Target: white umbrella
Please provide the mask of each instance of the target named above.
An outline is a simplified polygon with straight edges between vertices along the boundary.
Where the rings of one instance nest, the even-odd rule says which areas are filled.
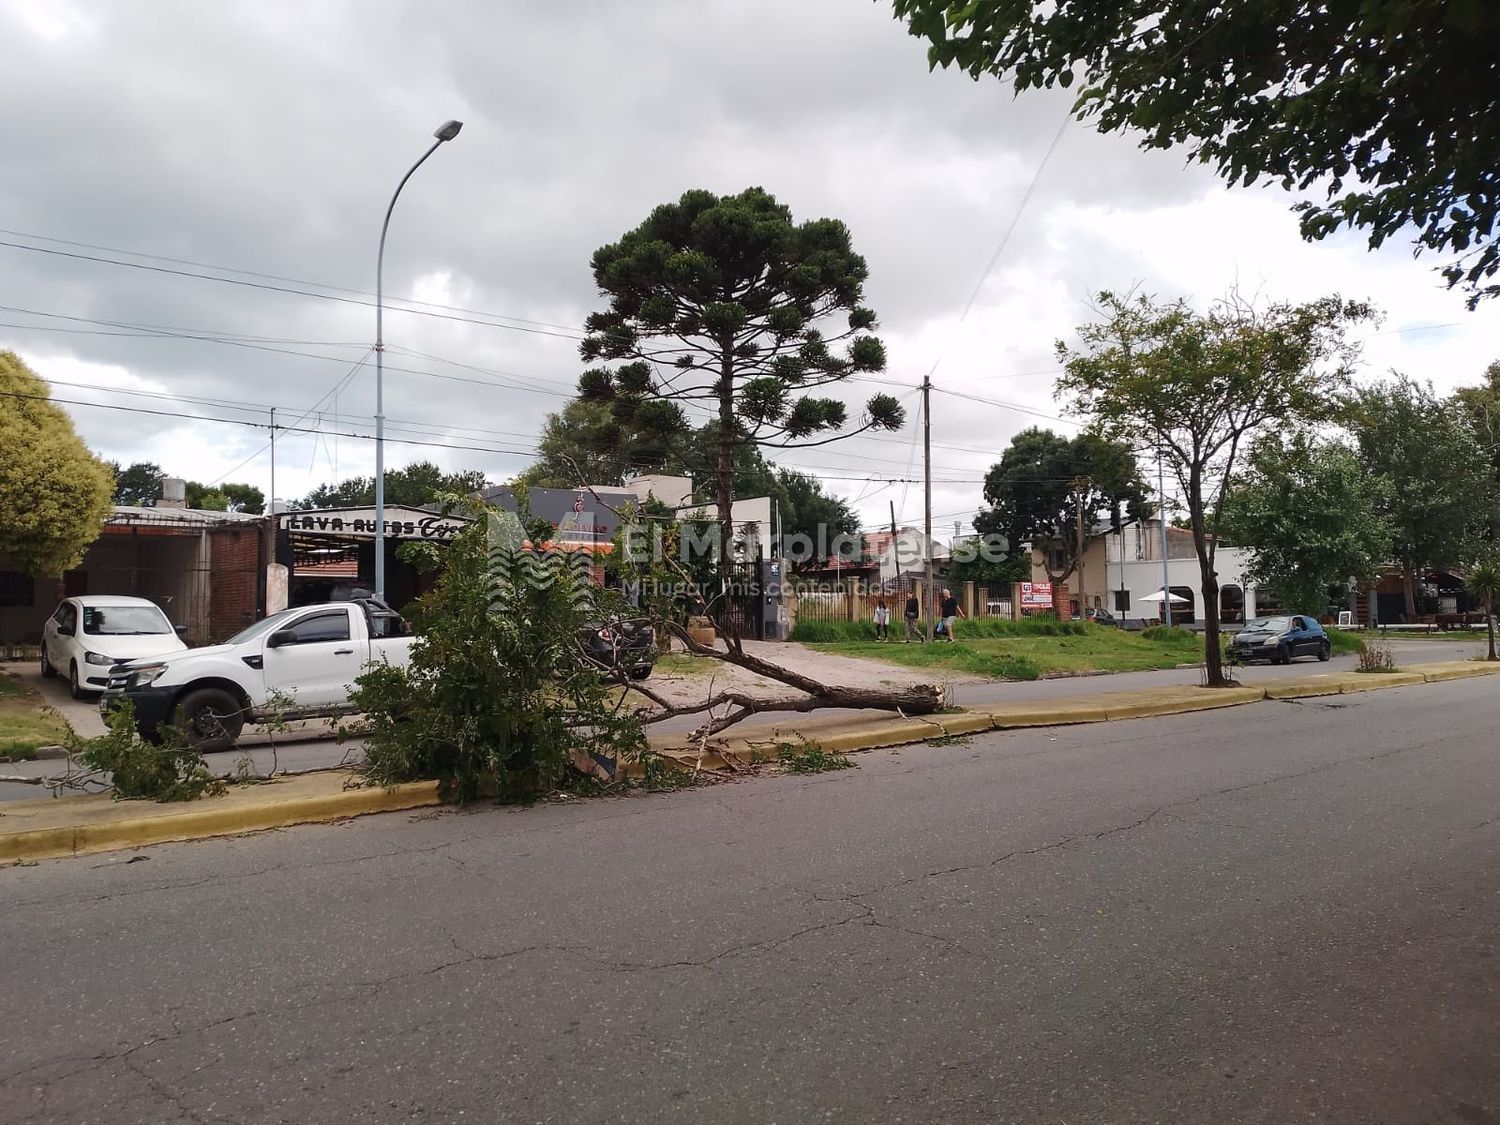
[[[1153,593],[1141,596],[1135,600],[1142,602],[1159,603],[1163,600],[1163,593],[1159,591]],[[1173,603],[1187,604],[1190,599],[1174,594],[1168,595]]]

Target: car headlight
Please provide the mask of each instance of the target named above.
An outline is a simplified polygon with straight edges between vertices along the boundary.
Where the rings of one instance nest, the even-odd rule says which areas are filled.
[[[1282,637],[1273,637],[1262,640],[1260,643],[1264,647],[1278,647],[1282,641]]]
[[[167,669],[167,665],[162,663],[141,665],[132,667],[128,672],[127,687],[144,687],[152,683],[162,675]]]
[[[118,662],[114,658],[99,653],[91,652],[85,652],[84,657],[86,663],[91,665],[110,666]]]

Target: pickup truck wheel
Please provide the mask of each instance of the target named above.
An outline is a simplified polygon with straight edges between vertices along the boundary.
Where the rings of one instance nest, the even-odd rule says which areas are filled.
[[[180,702],[176,712],[178,728],[183,731],[191,745],[203,752],[227,750],[234,744],[243,729],[244,719],[240,702],[232,695],[223,689],[208,687],[189,692]]]

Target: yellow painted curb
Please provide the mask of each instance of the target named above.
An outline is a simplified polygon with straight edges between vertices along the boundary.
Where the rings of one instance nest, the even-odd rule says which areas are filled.
[[[1494,662],[1455,661],[1421,666],[1414,670],[1420,672],[1426,682],[1438,682],[1500,674],[1500,661]]]
[[[1422,684],[1427,682],[1421,672],[1398,671],[1386,673],[1348,673],[1340,678],[1341,692],[1347,694]]]
[[[1108,715],[1105,706],[1073,700],[1064,700],[1052,705],[1039,702],[1031,705],[1020,704],[985,708],[980,712],[991,719],[991,729],[1001,730],[1048,726],[1071,725],[1107,721]]]
[[[1169,698],[1149,699],[1111,703],[1106,706],[1107,720],[1112,721],[1130,718],[1150,717],[1217,709],[1263,701],[1266,696],[1261,688],[1238,687],[1217,689],[1199,688],[1188,689],[1193,693]]]
[[[94,823],[67,823],[0,833],[0,862],[41,859],[117,850],[151,844],[215,837],[303,824],[335,821],[367,814],[429,806],[439,804],[436,782],[416,782],[388,789],[375,788],[341,789],[332,792],[220,804],[228,798],[209,798],[209,806],[160,805],[141,802],[111,802],[109,797],[69,798],[65,802],[107,802],[123,816],[94,818]],[[4,811],[7,818],[24,812],[19,802]],[[68,806],[52,801],[60,813]]]
[[[1341,675],[1325,674],[1298,680],[1267,684],[1263,690],[1267,699],[1297,699],[1342,694]]]

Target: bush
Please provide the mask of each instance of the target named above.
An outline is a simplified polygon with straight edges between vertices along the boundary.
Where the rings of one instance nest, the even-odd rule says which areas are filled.
[[[1199,635],[1185,628],[1174,626],[1149,626],[1140,633],[1141,639],[1152,642],[1171,645],[1190,646],[1198,646],[1201,642]]]
[[[1029,681],[1038,679],[1041,674],[1041,667],[1027,655],[1016,655],[998,658],[994,663],[995,674],[1005,679]]]
[[[554,790],[574,765],[596,750],[623,761],[645,751],[644,732],[633,716],[622,711],[607,674],[587,661],[578,642],[578,631],[603,614],[597,591],[568,552],[540,555],[519,549],[524,533],[515,517],[465,501],[475,521],[448,546],[445,566],[435,588],[419,601],[424,631],[414,644],[408,668],[376,665],[359,678],[352,700],[368,721],[363,775],[382,786],[428,778],[438,780],[443,798],[462,802],[485,796],[505,800],[529,799]]]
[[[958,640],[1034,636],[1084,636],[1092,629],[1101,628],[1076,620],[1063,622],[1051,617],[1028,617],[1017,621],[999,617],[961,618],[957,626]],[[789,640],[802,643],[831,643],[873,641],[877,638],[872,621],[836,621],[800,619],[791,631]],[[898,638],[904,634],[904,621],[896,616],[891,626],[891,637]],[[925,631],[925,621],[918,626]]]
[[[1358,651],[1358,662],[1357,671],[1370,673],[1396,672],[1393,652],[1388,642],[1381,640],[1372,640],[1368,642],[1362,642]]]
[[[1360,653],[1366,645],[1363,639],[1356,634],[1334,628],[1326,628],[1326,632],[1329,638],[1331,652],[1338,654]]]
[[[131,703],[126,701],[106,717],[106,734],[88,739],[71,736],[69,749],[78,754],[89,769],[110,772],[116,798],[151,799],[163,802],[191,800],[224,791],[224,783],[210,774],[202,754],[188,743],[181,732],[168,728],[163,730],[163,742],[155,746],[139,737]]]

